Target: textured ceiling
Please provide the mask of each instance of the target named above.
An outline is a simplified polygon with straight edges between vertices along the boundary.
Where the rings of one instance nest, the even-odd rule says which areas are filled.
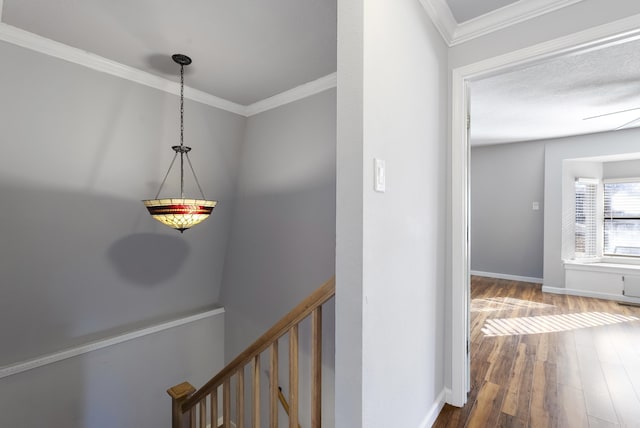
[[[454,17],[458,23],[464,22],[513,3],[515,3],[519,0],[446,0],[449,7]]]
[[[556,58],[491,77],[471,82],[471,144],[476,145],[503,143],[551,138],[615,130],[620,127],[626,128],[640,126],[640,120],[630,123],[640,117],[640,41],[634,41],[597,50]],[[608,114],[620,110],[631,110],[620,114]],[[586,118],[605,114],[598,118],[583,120]]]
[[[183,53],[192,57],[193,65],[187,68],[186,85],[243,105],[247,105],[336,71],[336,0],[134,0],[4,0],[2,18],[3,22],[54,40],[154,74],[175,79],[179,69],[170,59],[172,53]]]

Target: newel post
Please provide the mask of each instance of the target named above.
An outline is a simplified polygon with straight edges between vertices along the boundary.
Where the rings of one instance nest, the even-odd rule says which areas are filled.
[[[172,398],[172,428],[185,428],[191,426],[191,412],[182,413],[181,408],[182,403],[192,395],[196,390],[189,382],[184,382],[168,389],[167,392]]]

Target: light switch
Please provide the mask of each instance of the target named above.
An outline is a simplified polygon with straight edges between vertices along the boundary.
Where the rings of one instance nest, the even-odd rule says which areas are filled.
[[[386,180],[385,161],[378,159],[374,159],[374,190],[378,192],[385,192],[386,188]]]
[[[532,204],[532,210],[538,210],[540,209],[539,204],[539,202],[535,201]]]

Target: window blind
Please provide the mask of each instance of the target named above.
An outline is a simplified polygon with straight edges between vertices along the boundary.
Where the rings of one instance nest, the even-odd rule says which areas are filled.
[[[590,179],[577,179],[575,183],[575,258],[588,258],[597,256],[597,181]]]
[[[640,178],[632,181],[605,181],[604,186],[604,255],[640,256]]]

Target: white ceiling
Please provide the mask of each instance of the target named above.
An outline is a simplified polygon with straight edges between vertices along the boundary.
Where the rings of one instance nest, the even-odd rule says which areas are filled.
[[[518,0],[446,0],[449,7],[456,21],[459,23],[465,22],[505,6],[518,2]]]
[[[640,40],[625,43],[587,52],[560,57],[487,78],[473,81],[471,85],[471,144],[476,145],[492,144],[544,139],[614,130],[619,127],[627,128],[640,126],[640,120],[627,124],[640,117]],[[630,109],[634,110],[587,120],[585,118]]]
[[[193,58],[193,64],[185,69],[186,85],[245,106],[335,72],[336,68],[336,0],[134,0],[3,0],[2,22],[135,68],[175,80],[180,68],[169,59],[172,53],[183,53]]]
[[[336,68],[336,0],[185,0],[181,2],[165,0],[0,0],[2,22],[135,68],[176,80],[179,68],[169,59],[172,53],[183,53],[193,57],[194,63],[186,69],[186,85],[245,106],[335,72]],[[636,89],[640,77],[640,45],[635,42],[602,50],[555,59],[472,82],[472,145],[532,140],[612,130],[640,116],[640,109],[586,121],[582,118],[620,110],[640,108],[640,92]],[[463,22],[509,4],[527,1],[499,0],[446,0],[457,21]]]

